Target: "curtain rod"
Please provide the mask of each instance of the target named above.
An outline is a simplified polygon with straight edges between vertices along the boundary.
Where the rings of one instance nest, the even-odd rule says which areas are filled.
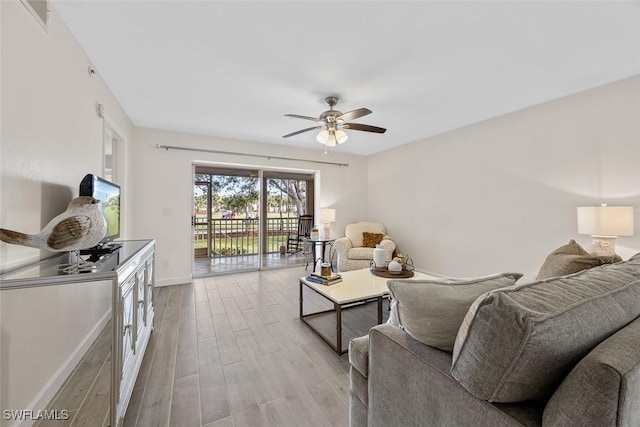
[[[348,167],[349,163],[340,163],[325,161],[304,159],[264,155],[243,153],[239,152],[233,152],[216,150],[197,148],[173,146],[161,145],[157,144],[156,149],[164,149],[168,151],[169,149],[176,150],[189,151],[204,152],[208,153],[232,155],[252,157],[265,158],[270,160],[272,159],[285,160],[300,161],[321,164],[334,165],[340,167]]]

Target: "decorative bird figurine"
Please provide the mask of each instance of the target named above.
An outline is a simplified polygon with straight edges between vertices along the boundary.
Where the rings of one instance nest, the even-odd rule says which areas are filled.
[[[106,234],[107,224],[100,207],[99,201],[90,196],[81,196],[72,200],[69,204],[67,210],[54,218],[37,234],[31,235],[7,229],[0,229],[0,240],[12,244],[16,244],[56,252],[72,251],[89,248],[98,244]]]

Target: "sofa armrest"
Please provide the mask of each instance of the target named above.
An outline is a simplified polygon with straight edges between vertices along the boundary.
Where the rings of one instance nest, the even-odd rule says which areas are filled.
[[[334,243],[334,247],[337,252],[339,257],[347,257],[347,251],[353,247],[352,241],[347,237],[342,237],[337,239],[336,239]]]
[[[349,400],[350,414],[349,427],[367,427],[368,383],[367,377],[368,373],[369,339],[369,335],[355,338],[350,341],[349,346],[350,378],[350,402]]]
[[[553,427],[570,425],[591,426],[640,426],[640,318],[639,318],[601,343],[578,363],[562,382],[548,402],[543,415],[544,425]]]
[[[393,252],[394,252],[396,248],[396,244],[395,243],[389,236],[385,236],[379,244],[385,251],[387,261],[391,261],[393,256]]]
[[[542,410],[538,408],[532,408],[530,404],[514,404],[498,406],[479,399],[467,392],[450,374],[451,354],[425,345],[415,340],[399,328],[386,324],[375,326],[370,331],[368,378],[368,413],[369,427],[394,425],[411,426],[415,425],[432,426],[528,426],[541,425]]]
[[[369,336],[365,334],[365,336],[354,338],[349,342],[349,351],[348,353],[350,365],[356,369],[366,379],[368,376],[369,342]]]

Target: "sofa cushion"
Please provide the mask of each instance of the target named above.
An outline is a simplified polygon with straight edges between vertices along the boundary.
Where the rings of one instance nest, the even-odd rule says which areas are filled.
[[[424,344],[446,351],[451,352],[460,326],[469,308],[475,299],[486,292],[514,284],[523,275],[515,273],[504,273],[494,275],[470,279],[394,280],[387,281],[392,299],[389,323],[404,329],[410,336]]]
[[[398,328],[384,324],[373,327],[370,331],[370,357],[368,387],[368,427],[438,426],[459,427],[469,426],[478,427],[526,427],[541,426],[542,408],[538,404],[530,402],[496,405],[476,398],[463,389],[449,373],[451,362],[451,354],[420,343]]]
[[[348,250],[347,255],[349,259],[368,260],[373,260],[373,248],[355,247]]]
[[[548,278],[562,276],[574,273],[601,265],[622,261],[620,257],[614,254],[610,255],[598,253],[599,254],[591,254],[572,239],[569,243],[558,248],[548,255],[540,269],[537,278],[539,280]]]
[[[381,233],[377,233],[363,232],[363,247],[371,248],[375,248],[377,244],[379,244],[382,240],[385,234]]]
[[[470,308],[456,338],[451,373],[466,389],[478,398],[495,402],[512,402],[546,398],[573,366],[599,343],[640,315],[640,253],[628,261],[594,268],[571,275],[492,291],[477,299]]]
[[[640,426],[640,352],[640,320],[639,318],[601,343],[579,362],[555,391],[545,408],[542,421],[545,426],[557,427],[571,425],[579,425],[583,427],[616,426]]]

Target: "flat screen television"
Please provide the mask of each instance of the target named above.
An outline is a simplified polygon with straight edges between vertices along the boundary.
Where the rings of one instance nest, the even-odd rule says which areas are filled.
[[[79,187],[79,196],[90,196],[100,201],[102,211],[107,223],[107,231],[105,236],[97,247],[101,247],[119,237],[121,224],[120,219],[120,200],[121,190],[119,186],[93,174],[87,174],[82,180]]]

